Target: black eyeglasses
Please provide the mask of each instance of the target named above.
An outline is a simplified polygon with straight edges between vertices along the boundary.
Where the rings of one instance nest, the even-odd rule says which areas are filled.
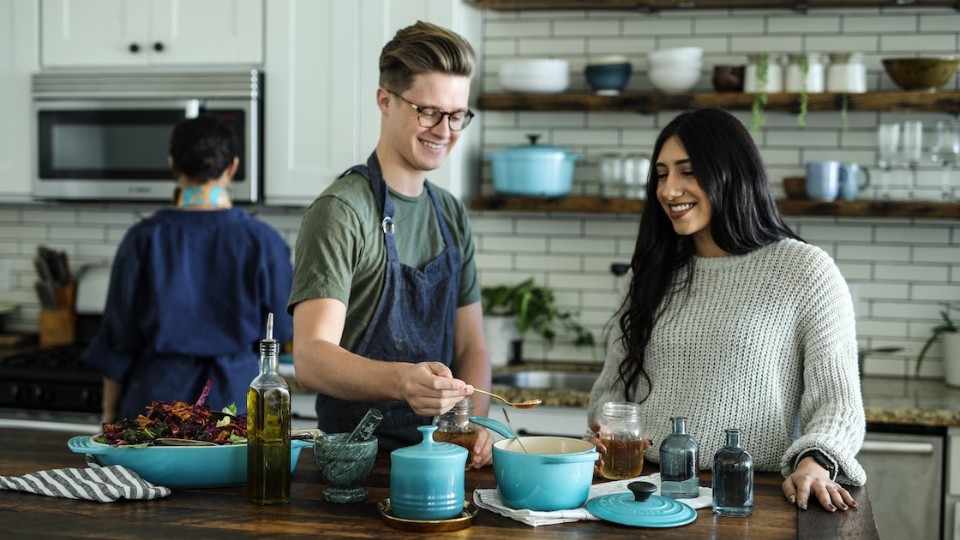
[[[421,127],[428,128],[432,128],[438,125],[443,121],[444,117],[448,117],[448,125],[451,131],[460,131],[467,127],[475,115],[471,110],[447,112],[435,107],[426,107],[420,106],[408,100],[399,94],[391,90],[386,91],[401,99],[418,113],[418,120]]]

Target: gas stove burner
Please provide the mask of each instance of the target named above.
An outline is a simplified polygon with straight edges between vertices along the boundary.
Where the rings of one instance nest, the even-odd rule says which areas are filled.
[[[102,395],[102,377],[99,372],[86,366],[80,359],[84,348],[81,344],[35,349],[0,358],[0,408],[17,408],[34,410],[96,412],[100,410]]]

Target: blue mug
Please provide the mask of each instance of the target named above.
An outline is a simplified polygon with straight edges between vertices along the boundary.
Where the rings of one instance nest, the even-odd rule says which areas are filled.
[[[869,170],[858,163],[852,162],[841,163],[841,167],[845,174],[841,175],[841,180],[839,190],[839,197],[844,200],[851,201],[856,200],[859,191],[869,187],[871,179]]]
[[[806,194],[809,199],[827,201],[833,201],[838,197],[841,183],[847,175],[847,171],[842,167],[840,162],[835,160],[807,162],[805,184]]]

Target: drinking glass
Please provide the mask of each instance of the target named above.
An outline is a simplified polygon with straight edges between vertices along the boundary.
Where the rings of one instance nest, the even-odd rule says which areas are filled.
[[[941,166],[941,200],[950,201],[954,199],[953,189],[950,179],[952,169],[960,163],[960,124],[955,120],[939,120],[936,125],[935,140],[930,149],[930,160]]]
[[[900,140],[900,126],[897,122],[890,124],[880,124],[878,127],[878,135],[877,139],[878,149],[878,154],[877,165],[881,172],[881,181],[875,187],[875,199],[890,199],[890,193],[889,187],[890,181],[890,172],[895,162]]]
[[[903,138],[902,142],[903,158],[903,162],[911,170],[910,182],[907,195],[907,199],[914,199],[916,195],[917,183],[917,168],[922,157],[923,133],[923,126],[921,121],[905,121],[903,124]]]

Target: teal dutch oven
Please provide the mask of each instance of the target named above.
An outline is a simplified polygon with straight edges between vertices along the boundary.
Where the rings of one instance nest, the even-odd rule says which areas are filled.
[[[539,511],[551,511],[581,507],[587,499],[593,478],[594,465],[599,455],[592,443],[575,438],[544,436],[526,436],[518,439],[511,429],[499,421],[484,417],[471,417],[470,421],[487,428],[506,438],[493,444],[493,466],[499,494],[504,504],[512,509],[527,509]]]
[[[563,147],[536,144],[538,135],[528,135],[531,144],[505,148],[489,155],[492,164],[493,184],[496,193],[506,195],[518,195],[552,197],[564,196],[570,193],[574,174],[574,164],[583,157]]]

